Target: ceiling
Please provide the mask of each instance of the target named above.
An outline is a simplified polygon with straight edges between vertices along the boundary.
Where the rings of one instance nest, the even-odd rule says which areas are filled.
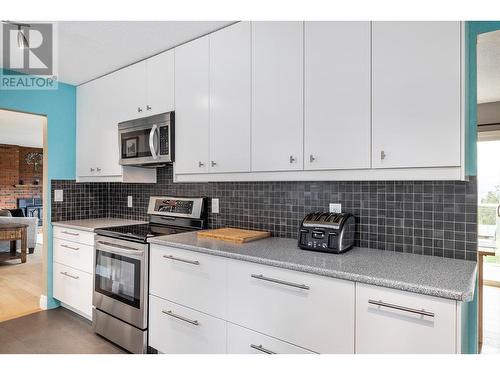
[[[477,72],[478,76],[477,80],[478,90],[478,103],[483,103],[500,101],[500,31],[490,32],[491,33],[480,34],[478,38],[477,51]]]
[[[57,32],[59,36],[57,52],[58,70],[58,81],[78,85],[111,72],[125,66],[219,29],[233,23],[233,21],[57,21]]]
[[[23,113],[5,110],[0,110],[0,144],[6,144],[23,146],[28,147],[34,147],[43,148],[43,123],[44,119],[42,116]]]

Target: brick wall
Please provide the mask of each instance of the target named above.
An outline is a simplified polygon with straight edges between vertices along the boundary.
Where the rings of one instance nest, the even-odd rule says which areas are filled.
[[[38,170],[35,169],[33,164],[26,164],[25,159],[26,154],[30,152],[44,152],[39,148],[34,148],[22,147],[14,145],[4,145],[0,144],[0,208],[17,208],[17,198],[22,198],[41,197],[42,193],[43,169],[42,165],[38,165]],[[13,185],[18,185],[22,179],[26,186],[37,180],[41,181],[39,186],[28,186],[16,187]]]

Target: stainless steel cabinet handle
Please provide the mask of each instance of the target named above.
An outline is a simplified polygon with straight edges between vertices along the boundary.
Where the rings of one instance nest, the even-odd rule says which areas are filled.
[[[67,248],[73,250],[77,251],[78,249],[79,251],[79,247],[73,247],[68,245],[62,244],[61,243],[61,247]]]
[[[199,265],[200,263],[200,262],[195,260],[195,261],[187,259],[175,257],[171,255],[164,255],[163,257],[167,259],[169,259],[173,260],[187,263],[195,265]]]
[[[435,315],[434,313],[426,311],[422,309],[421,310],[402,306],[388,303],[384,302],[380,300],[377,301],[369,299],[368,303],[376,306],[389,308],[407,312],[419,315],[434,317]]]
[[[66,272],[60,272],[61,274],[71,278],[74,279],[79,279],[79,276],[75,276],[70,274]]]
[[[296,160],[291,154],[289,157],[289,163],[291,164],[295,162]]]
[[[261,345],[250,344],[250,347],[254,349],[262,352],[268,354],[276,354],[276,353],[270,350],[265,348]]]
[[[211,166],[214,167],[218,164],[214,161],[211,161]]]
[[[186,322],[197,326],[199,325],[199,322],[196,320],[192,320],[176,314],[174,313],[170,310],[166,311],[167,310],[162,310],[162,314],[163,313],[170,316],[175,318]]]
[[[383,161],[386,157],[386,155],[385,151],[382,150],[380,154],[381,161],[382,159]]]
[[[301,289],[308,290],[310,289],[310,287],[304,284],[300,284],[281,280],[273,278],[263,276],[262,274],[251,274],[251,277],[257,279],[271,282],[285,285]]]
[[[61,233],[70,235],[75,236],[79,236],[79,233],[75,233],[67,231],[62,231]]]
[[[140,107],[138,107],[137,110],[139,113],[143,111],[144,110]]]
[[[100,172],[101,170],[101,168],[96,168],[97,172]]]
[[[198,163],[198,165],[200,168],[204,166],[204,162],[203,164],[200,160]]]
[[[311,153],[309,159],[310,163],[314,162],[316,159]]]
[[[149,105],[147,105],[146,108],[146,110],[150,110],[153,108]]]
[[[94,172],[95,169],[94,168],[90,168],[90,171],[93,172]]]

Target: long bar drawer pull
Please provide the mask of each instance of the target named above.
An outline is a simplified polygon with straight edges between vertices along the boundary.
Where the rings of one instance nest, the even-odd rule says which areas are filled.
[[[73,247],[68,245],[62,244],[61,243],[61,247],[67,248],[68,249],[75,250],[75,251],[79,250],[79,247]]]
[[[200,262],[195,260],[195,261],[187,259],[181,258],[176,257],[172,255],[164,255],[163,257],[167,259],[169,259],[173,260],[187,263],[195,265],[199,265],[200,263]]]
[[[174,313],[170,310],[166,311],[167,310],[162,310],[162,314],[163,313],[170,316],[175,318],[197,326],[199,325],[199,322],[196,320],[192,320],[176,314]]]
[[[77,233],[66,231],[62,231],[61,233],[70,235],[75,236],[79,236],[79,233]]]
[[[74,276],[66,272],[60,272],[61,274],[71,278],[74,279],[79,279],[79,276]]]
[[[262,274],[251,274],[251,277],[254,278],[262,280],[280,284],[289,286],[301,289],[308,290],[310,289],[310,287],[304,284],[300,284],[281,280],[273,278],[263,276]]]
[[[371,300],[371,298],[368,302],[368,303],[374,305],[387,308],[394,309],[411,313],[425,316],[434,317],[435,315],[434,313],[426,311],[422,309],[421,310],[402,306],[388,303],[378,300],[380,301]]]
[[[270,350],[265,348],[261,345],[250,344],[250,347],[254,349],[262,352],[268,354],[276,354],[276,353]]]

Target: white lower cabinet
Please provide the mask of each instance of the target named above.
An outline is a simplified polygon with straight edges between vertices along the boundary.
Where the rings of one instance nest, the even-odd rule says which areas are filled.
[[[92,316],[92,308],[94,253],[94,233],[92,232],[72,229],[58,226],[54,226],[53,231],[53,296],[68,308],[83,316],[89,320]]]
[[[368,285],[358,283],[356,287],[356,352],[364,354],[389,353],[426,354],[447,354],[457,353],[457,305],[456,301]]]
[[[149,345],[162,353],[232,353],[236,354],[267,353],[297,354],[308,353],[325,353],[329,354],[380,353],[388,354],[403,353],[459,353],[461,349],[461,303],[457,301],[364,284],[228,258],[160,245],[152,245],[150,258]]]
[[[319,353],[354,353],[354,283],[295,271],[245,262],[231,261],[228,265],[228,306],[227,319],[232,322],[300,346]]]
[[[89,319],[92,315],[92,275],[56,262],[53,265],[53,279],[54,283],[53,288],[53,296],[61,302]]]
[[[234,324],[228,323],[227,326],[227,353],[230,354],[315,354],[313,352],[277,339],[256,332]]]
[[[176,354],[220,354],[226,352],[226,322],[222,320],[197,311],[154,296],[150,294],[149,305],[149,345],[154,348],[163,353]]]

